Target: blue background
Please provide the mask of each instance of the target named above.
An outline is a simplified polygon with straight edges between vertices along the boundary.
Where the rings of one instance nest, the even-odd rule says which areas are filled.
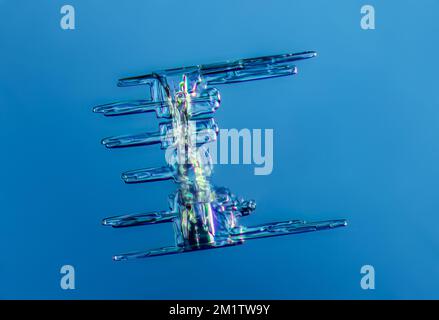
[[[326,1],[322,0],[266,1],[34,1],[0,0],[0,254],[0,298],[133,298],[160,299],[261,298],[265,299],[324,298],[438,298],[439,284],[438,190],[439,178],[438,42],[437,1]],[[157,129],[157,121],[152,114],[109,119],[92,113],[91,106],[120,99],[143,97],[145,88],[116,88],[117,78],[141,74],[151,70],[303,50],[317,50],[319,57],[300,63],[298,76],[221,87],[223,102],[216,119],[222,128],[274,128],[274,172],[267,176],[253,176],[253,165],[216,165],[214,183],[230,187],[235,193],[258,200],[258,211],[243,222],[251,224],[295,218],[314,219],[348,218],[349,228],[253,241],[237,247],[123,263],[112,262],[111,254],[173,244],[172,227],[168,224],[120,230],[102,227],[99,220],[106,216],[167,208],[167,195],[176,188],[171,182],[124,186],[119,174],[126,170],[164,164],[164,153],[157,147],[110,151],[98,143],[105,136]],[[60,267],[68,263],[76,268],[76,290],[65,291],[60,288]],[[68,3],[76,8],[76,31],[60,29],[60,7]],[[365,291],[360,288],[360,268],[367,263],[376,267],[376,289]],[[376,31],[360,29],[361,5],[373,4],[376,11]]]

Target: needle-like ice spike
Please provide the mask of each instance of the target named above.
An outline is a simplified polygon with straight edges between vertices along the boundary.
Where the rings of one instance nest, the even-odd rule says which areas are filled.
[[[150,87],[154,86],[157,82],[159,78],[157,74],[149,74],[145,76],[140,78],[138,77],[128,78],[121,80],[118,81],[117,85],[120,87],[124,87],[142,85],[149,85]]]
[[[161,223],[167,222],[171,222],[175,218],[177,214],[176,212],[162,211],[157,212],[143,213],[137,214],[133,214],[118,216],[111,217],[103,219],[102,224],[107,226],[111,226],[115,228],[127,227]]]
[[[175,170],[168,166],[163,166],[165,167],[151,168],[134,170],[125,172],[121,175],[124,182],[131,184],[132,183],[140,183],[154,181],[166,180],[173,179],[176,173]]]
[[[97,106],[93,108],[93,112],[102,114],[106,116],[115,116],[151,112],[155,112],[158,118],[162,118],[171,119],[171,114],[169,108],[169,102],[165,101],[137,100],[133,100],[131,101],[125,101],[106,104]],[[214,113],[220,105],[221,100],[219,91],[215,88],[211,87],[203,90],[195,96],[190,98],[191,107],[189,111],[189,117],[192,119],[196,119],[205,115]],[[183,98],[180,102],[184,102]]]
[[[297,221],[297,220],[273,223],[265,224],[251,227],[241,226],[234,228],[231,233],[233,239],[247,240],[252,239],[277,236],[291,234],[309,232],[343,227],[347,225],[347,221],[343,218],[338,220],[332,220],[315,222]]]
[[[159,131],[155,132],[143,133],[131,135],[126,135],[104,138],[101,143],[108,148],[119,148],[135,146],[141,146],[161,143],[163,149],[169,147],[174,141],[174,136],[172,130],[172,123],[163,123],[159,125]],[[202,119],[190,121],[189,126],[193,139],[198,144],[202,144],[216,140],[218,131],[218,126],[213,118],[209,118],[207,119]]]
[[[232,232],[231,242],[229,241],[221,241],[203,245],[189,245],[183,246],[165,247],[142,252],[138,252],[116,255],[112,258],[116,261],[119,261],[152,257],[179,253],[192,252],[197,250],[212,249],[242,244],[246,240],[300,233],[317,231],[347,226],[346,220],[341,219],[339,220],[332,220],[316,222],[307,222],[299,220],[294,220],[268,224],[251,227],[237,227]]]
[[[106,104],[97,106],[93,108],[93,112],[98,113],[104,114],[106,116],[113,116],[130,114],[148,112],[156,111],[157,108],[164,107],[166,103],[159,101],[161,102],[154,102],[150,100],[134,100],[130,101],[124,101]]]
[[[126,78],[119,80],[119,86],[123,86],[140,85],[159,77],[176,76],[174,75],[189,73],[195,70],[199,70],[201,81],[205,81],[210,84],[224,84],[263,79],[296,74],[297,72],[294,62],[315,57],[317,53],[313,51],[308,51],[304,52],[276,55],[245,59],[233,60],[217,63],[186,67],[177,68],[164,70],[149,74],[135,77]]]
[[[246,58],[241,60],[241,63],[245,66],[270,65],[275,65],[279,66],[284,65],[290,65],[291,63],[316,57],[317,53],[314,51],[305,51],[305,52],[286,54],[275,55],[269,56],[265,56],[254,58]]]
[[[228,84],[248,81],[264,79],[286,76],[297,74],[297,67],[293,65],[294,66],[276,66],[269,65],[261,67],[247,67],[242,69],[229,71],[224,72],[209,76],[207,79],[208,84],[211,85]]]
[[[133,146],[149,145],[153,144],[160,143],[162,139],[162,134],[159,132],[152,132],[150,133],[143,133],[135,135],[128,135],[112,137],[106,138],[102,140],[102,144],[109,148],[119,148]]]
[[[239,245],[244,242],[235,242],[219,241],[209,245],[191,246],[172,246],[159,248],[146,251],[128,253],[115,255],[113,258],[114,261],[123,261],[137,259],[153,257],[172,254],[185,253],[209,249],[214,249]]]
[[[165,247],[159,249],[151,250],[143,252],[137,252],[122,254],[120,254],[113,256],[113,260],[116,261],[123,261],[137,259],[163,255],[170,254],[175,254],[184,252],[184,248],[182,247]]]

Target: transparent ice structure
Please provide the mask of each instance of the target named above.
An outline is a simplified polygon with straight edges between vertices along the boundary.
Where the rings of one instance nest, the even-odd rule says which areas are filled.
[[[248,81],[293,75],[297,73],[296,62],[317,56],[315,52],[305,52],[262,57],[157,71],[146,75],[122,79],[117,84],[121,87],[144,85],[149,86],[151,99],[117,102],[95,107],[92,111],[108,116],[117,116],[149,112],[154,112],[158,118],[163,119],[157,131],[137,134],[105,138],[101,142],[108,148],[118,148],[159,144],[167,153],[167,164],[162,167],[139,169],[122,173],[122,179],[127,183],[143,183],[161,180],[173,180],[178,186],[176,191],[169,196],[169,210],[151,212],[110,217],[103,220],[104,225],[116,228],[130,227],[160,223],[173,223],[175,236],[175,246],[166,247],[139,252],[119,254],[113,257],[116,261],[149,257],[223,247],[243,244],[246,240],[268,237],[323,230],[346,226],[347,222],[343,219],[313,222],[298,220],[292,220],[252,226],[241,225],[241,218],[253,213],[256,207],[255,201],[242,199],[236,196],[227,188],[214,186],[210,181],[212,166],[209,156],[208,148],[203,148],[207,143],[215,141],[218,131],[218,127],[213,117],[221,102],[220,94],[216,86]]]

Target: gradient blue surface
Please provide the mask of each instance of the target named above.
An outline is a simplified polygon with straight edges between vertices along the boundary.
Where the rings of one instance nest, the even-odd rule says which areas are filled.
[[[168,1],[0,1],[0,173],[0,298],[47,298],[64,299],[93,298],[200,299],[391,298],[439,298],[439,239],[438,234],[439,134],[438,47],[437,1],[370,1],[376,8],[376,30],[366,32],[360,28],[360,9],[364,1]],[[159,147],[109,151],[98,143],[103,136],[157,129],[157,121],[152,114],[108,119],[90,112],[93,105],[143,95],[144,88],[116,88],[116,79],[157,69],[304,50],[318,50],[318,58],[300,63],[298,76],[222,87],[223,103],[216,117],[221,128],[274,128],[274,172],[268,176],[254,176],[252,166],[228,165],[215,167],[214,183],[230,187],[235,193],[258,200],[258,212],[244,223],[251,224],[294,218],[315,219],[348,218],[350,227],[331,231],[252,241],[242,246],[117,264],[110,259],[114,253],[158,247],[174,243],[171,225],[164,225],[116,230],[99,225],[104,216],[166,208],[166,197],[176,187],[170,182],[141,185],[124,185],[120,178],[121,171],[162,164],[165,157]],[[69,263],[76,268],[76,290],[64,291],[59,287],[60,267]],[[59,27],[61,5],[72,4],[76,10],[76,31],[64,31]],[[369,263],[376,269],[376,290],[365,291],[360,288],[360,268]]]

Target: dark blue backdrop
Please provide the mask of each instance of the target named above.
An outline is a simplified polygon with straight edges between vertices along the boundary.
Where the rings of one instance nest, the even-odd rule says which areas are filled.
[[[362,1],[287,0],[283,1],[24,1],[0,0],[0,178],[0,298],[173,298],[180,299],[203,298],[438,298],[439,277],[438,272],[439,247],[438,226],[439,96],[437,88],[438,54],[438,1],[371,1],[376,10],[376,30],[363,31],[360,27]],[[293,218],[316,219],[349,218],[350,227],[333,231],[254,241],[238,247],[124,263],[111,262],[111,254],[173,244],[172,228],[168,225],[119,230],[102,227],[99,222],[104,216],[165,208],[167,195],[176,187],[170,182],[128,186],[119,179],[121,171],[163,164],[163,152],[157,147],[110,152],[98,143],[105,136],[157,129],[157,120],[151,115],[106,119],[91,112],[92,105],[144,95],[143,88],[116,88],[116,79],[157,69],[304,50],[318,50],[318,58],[301,63],[298,77],[247,83],[222,88],[223,104],[216,117],[222,128],[274,128],[274,174],[255,177],[252,166],[217,166],[213,181],[258,201],[257,213],[245,221],[250,224]],[[71,263],[76,269],[76,290],[64,291],[59,287],[60,266]],[[68,3],[76,8],[76,31],[60,29],[60,7]],[[360,268],[369,263],[376,269],[376,290],[363,291],[360,286]]]

